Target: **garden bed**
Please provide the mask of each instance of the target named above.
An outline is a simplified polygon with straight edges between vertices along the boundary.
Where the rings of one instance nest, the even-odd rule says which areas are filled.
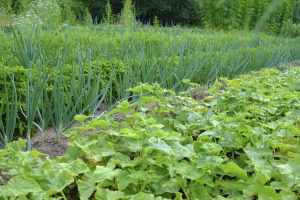
[[[26,142],[22,140],[9,144],[6,150],[0,150],[0,168],[12,178],[4,185],[0,186],[0,198],[25,198],[34,199],[38,198],[93,199],[196,199],[200,197],[204,199],[291,199],[296,200],[300,198],[300,148],[299,144],[300,130],[300,67],[295,67],[280,71],[269,69],[244,75],[232,80],[220,79],[207,91],[204,99],[196,100],[190,97],[191,90],[177,94],[171,90],[162,88],[157,84],[142,84],[129,90],[140,96],[140,100],[130,103],[126,101],[120,102],[117,107],[100,118],[89,121],[81,120],[85,117],[79,117],[80,125],[64,133],[68,138],[68,148],[65,154],[53,159],[41,158],[41,154],[36,151],[22,152]],[[194,91],[202,87],[184,80]],[[122,113],[122,120],[116,120],[115,113]]]

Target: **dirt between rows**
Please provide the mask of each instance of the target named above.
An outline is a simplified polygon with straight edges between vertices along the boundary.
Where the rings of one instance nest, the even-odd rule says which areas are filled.
[[[60,135],[62,136],[58,137],[57,136],[53,128],[50,128],[43,132],[44,133],[38,132],[31,140],[32,144],[32,148],[36,149],[42,153],[46,154],[51,158],[52,158],[63,155],[66,151],[68,147],[68,138],[62,134]]]
[[[54,158],[60,156],[64,154],[68,148],[68,138],[62,134],[58,138],[55,132],[54,128],[50,128],[46,130],[45,131],[36,133],[31,139],[32,145],[32,147],[40,152],[45,154],[49,156],[49,158]],[[97,110],[95,114],[97,116],[101,115],[103,113],[107,110],[107,106],[103,104],[101,104]],[[78,126],[78,123],[73,123],[71,127],[72,128]]]

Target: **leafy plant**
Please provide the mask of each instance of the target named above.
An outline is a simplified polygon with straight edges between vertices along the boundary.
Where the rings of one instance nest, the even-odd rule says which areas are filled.
[[[68,74],[70,79],[64,79],[64,66],[57,66],[54,79],[53,88],[50,95],[47,97],[51,103],[52,123],[58,136],[67,128],[73,123],[73,120],[76,114],[77,115],[89,113],[90,114],[94,114],[95,112],[104,101],[111,85],[111,81],[105,84],[101,83],[101,75],[91,68],[91,65],[88,65],[87,72],[85,67],[80,59],[80,53],[79,56],[79,65],[73,65],[72,68],[71,74]],[[47,115],[46,111],[43,113]]]
[[[28,35],[23,33],[24,32],[14,32],[14,41],[13,54],[16,59],[18,64],[28,69],[29,69],[40,60],[41,60],[42,56],[42,52],[40,44],[38,28],[33,28],[33,30],[29,32],[29,34]]]
[[[30,69],[29,69],[27,73],[26,86],[26,91],[25,102],[26,106],[24,110],[25,110],[25,113],[23,113],[25,116],[27,125],[26,130],[27,150],[31,150],[31,135],[33,126],[35,121],[36,115],[43,91],[46,85],[48,77],[48,75],[46,71],[43,72],[38,76],[37,81],[34,81],[31,76]]]

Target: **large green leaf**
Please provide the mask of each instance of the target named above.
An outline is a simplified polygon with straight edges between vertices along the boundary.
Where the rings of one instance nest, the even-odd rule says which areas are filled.
[[[122,171],[118,174],[116,180],[117,178],[117,182],[118,188],[119,190],[123,190],[127,188],[130,184],[134,184],[136,185],[138,184],[138,180],[136,180],[128,176],[130,173],[127,171],[124,170]]]
[[[125,198],[125,194],[123,192],[119,191],[112,191],[108,189],[101,188],[97,188],[95,195],[95,199],[100,200],[116,200],[123,199]]]
[[[46,169],[43,173],[43,177],[42,177],[38,179],[37,180],[43,190],[47,192],[48,195],[52,195],[62,191],[63,189],[69,185],[74,182],[74,178],[72,173],[71,171],[62,169],[62,170],[53,169],[49,168],[51,169]]]
[[[17,176],[10,179],[7,185],[2,187],[1,190],[4,195],[9,195],[7,196],[13,195],[11,196],[17,197],[21,195],[26,195],[30,193],[41,193],[43,190],[37,181],[33,178],[31,178],[23,176]]]
[[[95,183],[103,182],[105,180],[111,180],[118,175],[118,173],[122,170],[117,169],[113,169],[108,167],[100,166],[96,166],[96,168],[93,172],[88,174],[89,177],[92,177]]]
[[[236,164],[237,163],[231,162],[230,162],[226,164],[222,167],[222,169],[226,175],[233,176],[243,179],[247,179],[247,172]]]
[[[94,178],[87,177],[83,177],[83,179],[77,181],[77,185],[79,193],[80,199],[85,200],[89,199],[89,198],[94,192],[96,188],[95,184],[96,184],[94,180],[92,179]]]

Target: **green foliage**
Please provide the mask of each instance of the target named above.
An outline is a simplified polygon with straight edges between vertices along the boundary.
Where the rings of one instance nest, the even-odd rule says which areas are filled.
[[[56,0],[35,0],[30,3],[30,5],[28,9],[24,9],[20,14],[16,16],[13,23],[16,27],[24,29],[31,29],[33,25],[37,25],[44,28],[49,28],[53,27],[57,25],[61,22],[61,11],[59,5]]]
[[[129,27],[134,23],[136,18],[145,23],[150,23],[156,15],[163,25],[186,25],[199,26],[203,28],[207,28],[229,30],[235,29],[244,30],[252,30],[254,29],[274,34],[279,34],[285,22],[291,20],[295,23],[299,23],[299,16],[300,0],[209,0],[131,0],[127,2],[120,0],[113,0],[109,1],[105,0],[63,0],[59,1],[55,0],[3,0],[0,4],[0,8],[5,9],[8,13],[17,15],[18,27],[25,23],[37,23],[38,20],[45,21],[43,26],[47,26],[47,21],[51,21],[50,26],[61,22],[71,24],[78,22],[85,24],[92,24],[91,21],[98,23],[101,22],[114,21],[110,18],[115,15],[118,16],[123,12],[123,17],[121,17],[121,23],[129,23]],[[125,9],[127,14],[124,14],[124,7]],[[37,12],[34,7],[38,7]],[[27,20],[25,16],[29,16]]]
[[[40,158],[41,154],[36,151],[22,152],[25,142],[21,140],[9,144],[7,150],[0,150],[0,168],[3,174],[11,178],[0,187],[2,198],[22,198],[37,199],[61,198],[70,199],[181,199],[232,199],[299,199],[300,166],[299,125],[300,67],[294,67],[281,72],[271,69],[251,73],[232,80],[221,78],[208,90],[203,93],[203,99],[191,99],[191,94],[202,87],[184,80],[191,87],[188,91],[177,94],[171,90],[162,88],[157,84],[142,84],[129,90],[140,96],[139,100],[132,103],[125,101],[119,103],[117,107],[100,118],[87,122],[67,133],[69,140],[69,148],[64,156],[52,160]]]
[[[36,14],[39,18],[44,26],[49,27],[57,25],[61,22],[61,11],[59,5],[56,0],[35,0],[31,6],[31,8],[33,8]]]
[[[6,11],[10,16],[10,21],[13,21],[14,26],[21,28],[25,28],[30,29],[33,24],[38,25],[44,28],[51,28],[60,24],[61,23],[74,24],[79,22],[86,24],[92,24],[92,17],[88,11],[85,5],[74,0],[15,0],[13,1],[7,0],[0,2],[0,9]],[[0,15],[0,23],[2,18]]]
[[[261,16],[256,23],[255,28],[257,30],[263,30],[267,32],[274,33],[278,34],[286,21],[291,20],[293,15],[293,10],[295,6],[295,1],[287,0],[284,0],[280,1],[271,1],[265,4],[268,6],[264,6],[265,8],[262,13]]]
[[[64,22],[68,24],[75,24],[76,22],[76,6],[73,0],[62,0],[64,1],[59,1],[58,3],[60,7],[61,11],[61,16],[62,22]]]
[[[14,40],[13,53],[18,65],[23,66],[28,69],[39,62],[43,56],[42,51],[40,45],[39,34],[38,29],[34,29],[28,34],[24,34],[21,32],[17,33],[15,30],[14,35]]]
[[[136,0],[135,3],[137,16],[139,20],[145,23],[149,23],[156,15],[160,19],[163,25],[171,25],[175,24],[188,25],[201,25],[201,14],[197,0]]]
[[[216,0],[212,1],[208,0],[201,0],[199,1],[202,12],[203,17],[203,21],[206,27],[216,29],[251,29],[262,30],[270,33],[274,33],[278,34],[283,26],[284,22],[292,19],[294,14],[293,13],[295,8],[296,2],[295,0],[283,0],[281,1],[265,0]]]
[[[27,11],[27,10],[30,6],[30,4],[34,1],[32,0],[16,0],[11,2],[13,3],[12,5],[15,14],[19,14],[25,11]]]
[[[32,75],[30,72],[31,68],[30,67],[27,71],[26,86],[25,105],[23,109],[26,111],[22,113],[26,119],[26,135],[27,145],[26,149],[31,151],[31,134],[34,124],[38,108],[43,91],[46,86],[47,81],[48,77],[49,79],[47,71],[43,70],[42,72],[37,74],[36,80],[35,82],[31,76]]]
[[[160,27],[161,25],[159,20],[157,16],[154,16],[153,22],[152,23],[154,27]]]
[[[285,36],[286,37],[300,37],[300,24],[293,24],[291,20],[287,21],[283,24],[283,26],[281,30],[281,35]]]
[[[97,103],[93,103],[93,99],[99,98],[105,105],[112,105],[117,101],[125,98],[135,99],[127,89],[137,85],[141,82],[146,83],[157,83],[166,88],[172,88],[176,91],[186,90],[186,86],[180,82],[184,79],[189,79],[193,82],[208,85],[212,84],[220,76],[231,78],[244,73],[264,67],[274,67],[281,63],[293,61],[300,59],[300,47],[298,39],[272,37],[261,34],[235,32],[221,33],[202,32],[198,29],[172,28],[153,28],[146,26],[124,31],[123,27],[113,26],[100,26],[96,27],[79,27],[54,31],[33,29],[31,32],[15,33],[0,32],[1,44],[0,52],[3,57],[1,64],[0,77],[0,88],[5,88],[4,78],[10,80],[9,76],[13,77],[19,102],[18,107],[26,111],[25,99],[26,95],[27,69],[30,69],[32,81],[38,81],[41,69],[47,72],[49,77],[40,99],[34,120],[35,124],[32,129],[31,134],[38,129],[44,130],[48,127],[54,127],[58,136],[72,121],[74,116],[81,113],[90,114],[94,113]],[[16,138],[24,135],[28,118],[18,108],[17,115],[15,133]],[[0,93],[0,99],[5,99],[8,93]],[[8,80],[8,88],[14,88]],[[6,119],[6,114],[2,113],[1,117]],[[10,95],[9,100],[14,99]],[[6,109],[6,104],[2,107]]]
[[[0,116],[3,117],[0,121],[0,148],[1,148],[5,147],[8,143],[13,141],[15,134],[16,125],[17,117],[18,103],[17,96],[16,87],[14,83],[14,78],[13,76],[9,76],[11,83],[12,84],[8,84],[6,79],[7,77],[4,71],[3,77],[4,83],[3,88],[4,94],[0,100],[1,104],[0,111]]]
[[[80,22],[84,25],[93,25],[93,20],[91,14],[89,12],[88,8],[86,8],[85,7],[84,12],[82,16],[82,21]]]
[[[81,114],[86,113],[93,114],[104,101],[111,85],[110,76],[109,72],[102,72],[101,68],[91,68],[87,65],[61,66],[53,68],[42,66],[38,68],[34,66],[29,69],[15,67],[11,69],[5,66],[1,71],[0,88],[3,88],[4,93],[0,94],[1,103],[0,112],[2,119],[0,122],[0,142],[5,145],[17,137],[23,136],[25,131],[28,144],[27,148],[30,149],[30,139],[33,131],[37,128],[42,132],[49,127],[54,127],[58,137],[64,129],[71,125],[76,114]],[[11,82],[7,82],[6,78],[15,77]],[[10,92],[15,90],[15,94]],[[18,102],[16,97],[18,94]]]
[[[5,32],[5,30],[9,30],[11,26],[11,15],[8,10],[7,8],[4,8],[0,6],[0,29],[3,29]]]
[[[121,13],[120,20],[121,25],[122,25],[127,28],[131,28],[136,25],[135,10],[133,3],[132,5],[132,0],[125,0],[124,3],[124,5]]]
[[[298,0],[296,0],[296,4],[294,9],[293,22],[294,23],[299,24],[300,22],[300,1]]]
[[[0,2],[0,8],[9,12],[10,12],[12,8],[11,9],[12,3],[12,1],[10,0],[4,0]]]
[[[114,18],[111,6],[110,1],[108,0],[106,4],[105,11],[105,13],[103,17],[103,22],[106,24],[113,24],[114,20]]]

